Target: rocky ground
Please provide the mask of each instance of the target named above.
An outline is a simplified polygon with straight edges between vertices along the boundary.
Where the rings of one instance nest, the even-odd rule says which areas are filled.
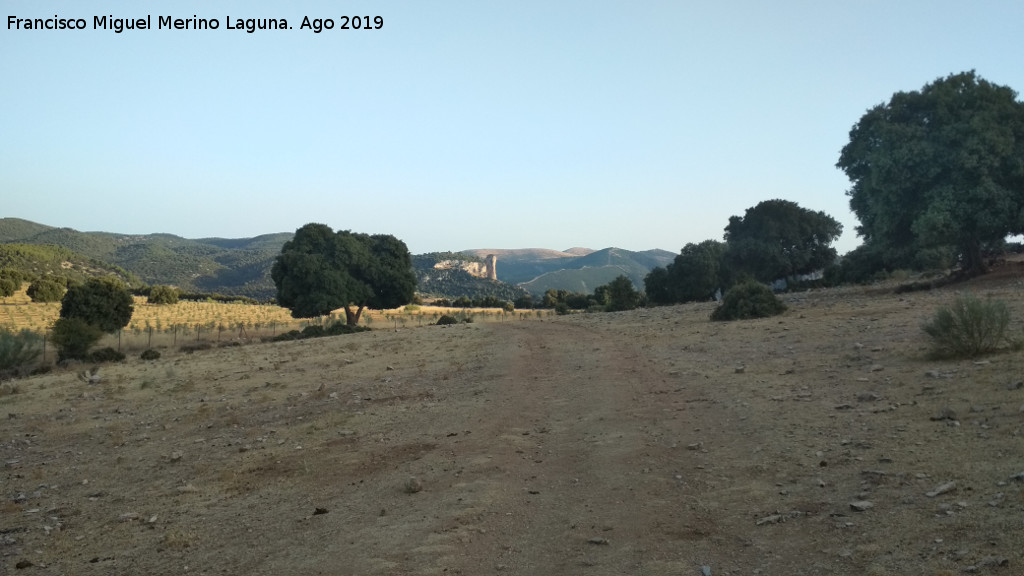
[[[955,294],[948,290],[897,295],[883,289],[852,288],[788,295],[789,312],[768,320],[710,323],[711,303],[515,322],[385,330],[325,339],[233,347],[100,367],[93,381],[70,369],[4,384],[0,405],[0,574],[579,574],[583,575],[1024,574],[1024,355],[1008,351],[976,361],[930,361],[920,325]],[[1007,275],[958,288],[1005,298],[1015,310],[1019,332],[1024,284]]]

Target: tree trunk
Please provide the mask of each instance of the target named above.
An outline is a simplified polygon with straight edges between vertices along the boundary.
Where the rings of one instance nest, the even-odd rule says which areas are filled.
[[[357,309],[354,313],[350,306],[346,306],[345,309],[347,325],[351,327],[355,327],[358,323],[362,312],[365,306],[361,305]]]
[[[972,239],[965,242],[963,246],[961,273],[967,278],[972,278],[987,273],[988,269],[981,252],[981,244],[976,240]]]

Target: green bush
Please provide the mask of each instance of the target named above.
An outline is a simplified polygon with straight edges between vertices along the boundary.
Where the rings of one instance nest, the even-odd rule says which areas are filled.
[[[26,293],[33,302],[56,302],[61,300],[66,290],[65,284],[59,280],[51,277],[45,277],[32,282],[29,286]]]
[[[121,282],[114,278],[90,278],[83,284],[69,287],[62,300],[60,315],[61,319],[80,319],[99,328],[101,332],[112,333],[128,325],[133,313],[134,301],[131,294]]]
[[[27,330],[16,332],[0,329],[0,377],[8,375],[14,376],[26,373],[29,365],[39,356],[42,346],[42,336]]]
[[[370,331],[370,328],[363,326],[351,326],[341,320],[330,324],[325,330],[324,336],[343,335],[361,332]]]
[[[769,317],[780,314],[786,310],[786,305],[775,296],[770,287],[755,281],[749,280],[729,288],[724,296],[721,305],[711,314],[711,320],[720,321],[760,318]]]
[[[321,325],[309,325],[304,328],[301,332],[301,339],[310,338],[321,337],[326,335],[325,328]]]
[[[10,297],[20,289],[22,284],[25,279],[25,275],[21,271],[10,268],[0,269],[0,297]]]
[[[435,324],[438,325],[451,325],[458,324],[459,320],[455,316],[446,314],[439,317]]]
[[[147,300],[148,304],[169,305],[177,304],[179,300],[179,290],[173,287],[161,285],[151,286]]]
[[[933,347],[933,355],[937,357],[975,357],[995,351],[1003,343],[1014,344],[1006,337],[1010,316],[1006,303],[1000,300],[983,300],[967,295],[957,297],[951,305],[939,308],[932,319],[921,328],[930,337]]]
[[[122,353],[110,347],[104,347],[89,354],[88,360],[95,363],[118,362],[125,360],[126,356]]]
[[[161,353],[159,351],[152,349],[144,350],[140,356],[142,360],[157,360],[161,357]]]
[[[99,341],[103,334],[101,329],[79,318],[60,318],[55,322],[49,339],[58,347],[58,360],[87,360],[89,349]]]
[[[9,278],[0,277],[0,298],[6,298],[14,295],[20,287],[19,285]]]

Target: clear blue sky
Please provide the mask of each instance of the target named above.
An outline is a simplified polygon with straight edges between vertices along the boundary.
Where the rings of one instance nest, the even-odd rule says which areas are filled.
[[[240,237],[294,229],[310,221],[366,233],[390,233],[404,240],[413,253],[474,248],[661,248],[676,252],[686,243],[721,238],[729,218],[766,199],[783,198],[832,215],[844,224],[840,253],[859,245],[845,193],[849,182],[834,166],[851,127],[868,108],[945,75],[972,69],[990,81],[1024,91],[1024,1],[836,1],[608,2],[604,1],[120,2],[2,0],[4,25],[0,30],[0,214],[57,226],[127,233],[167,232],[188,237]],[[218,18],[219,30],[93,30],[93,16],[124,18]],[[7,17],[52,18],[85,18],[87,30],[8,30]],[[292,30],[228,31],[229,18],[286,18]],[[383,16],[380,30],[338,30],[342,15]],[[317,34],[299,28],[304,16],[335,19],[336,28]]]

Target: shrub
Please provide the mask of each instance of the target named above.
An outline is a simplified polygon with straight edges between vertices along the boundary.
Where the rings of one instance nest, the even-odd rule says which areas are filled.
[[[301,338],[301,333],[297,330],[292,330],[287,332],[283,332],[270,339],[275,342],[296,340]]]
[[[34,361],[41,351],[42,337],[26,329],[16,332],[0,329],[0,377],[7,375],[16,376],[26,372],[29,364]]]
[[[439,317],[435,324],[438,325],[453,325],[459,323],[458,319],[451,315],[446,314]]]
[[[720,321],[760,318],[764,318],[780,314],[786,310],[785,304],[779,300],[769,287],[756,281],[749,280],[731,287],[725,294],[721,305],[711,314],[711,320]]]
[[[342,335],[368,331],[371,329],[364,326],[351,326],[344,322],[338,321],[330,324],[325,330],[324,336]]]
[[[87,360],[89,349],[102,337],[103,333],[101,329],[79,318],[60,318],[54,324],[51,334],[50,339],[58,348],[58,361],[73,360]]]
[[[61,300],[66,290],[65,284],[59,280],[51,277],[45,277],[32,282],[27,289],[27,294],[33,302],[56,302]]]
[[[69,287],[62,300],[60,315],[62,319],[80,319],[99,328],[103,332],[112,333],[128,325],[133,313],[134,300],[125,286],[116,278],[91,278],[84,284]]]
[[[186,344],[182,345],[179,349],[183,352],[187,354],[191,354],[197,351],[209,350],[213,346],[208,342],[203,341],[201,342],[197,342],[190,344]]]
[[[142,360],[157,360],[161,357],[161,353],[159,351],[152,349],[144,350],[140,356]]]
[[[325,328],[321,325],[309,325],[304,328],[301,332],[300,338],[304,339],[309,338],[321,337],[325,335]]]
[[[1010,318],[1006,303],[1000,300],[982,300],[969,295],[957,297],[951,305],[939,308],[932,319],[921,328],[931,338],[933,346],[933,355],[937,357],[975,357],[995,351],[1001,344],[1010,343],[1006,334]]]
[[[0,297],[10,297],[20,289],[22,284],[25,279],[25,275],[19,270],[8,268],[0,269]]]
[[[126,356],[122,353],[110,347],[104,347],[89,354],[88,360],[95,363],[118,362],[125,360]]]
[[[151,286],[147,300],[149,304],[166,305],[170,305],[177,304],[179,300],[179,290],[173,287],[161,285]]]

